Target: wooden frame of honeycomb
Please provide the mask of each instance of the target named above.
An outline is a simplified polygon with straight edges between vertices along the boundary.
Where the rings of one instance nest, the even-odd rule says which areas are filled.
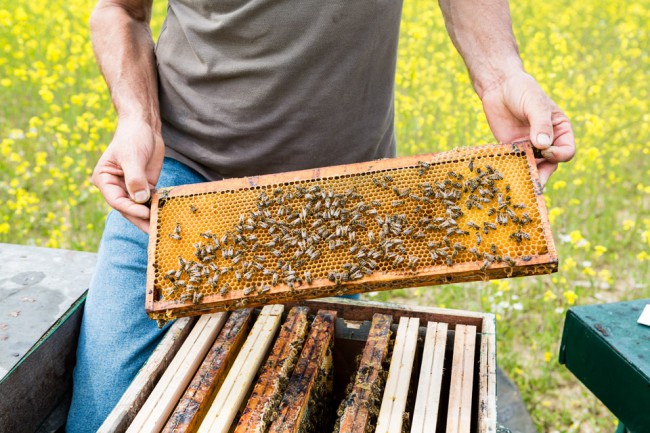
[[[162,320],[183,316],[320,297],[399,288],[551,273],[557,270],[558,262],[531,143],[526,142],[463,148],[447,152],[190,185],[155,191],[152,202],[152,226],[150,235],[146,309],[151,318]]]

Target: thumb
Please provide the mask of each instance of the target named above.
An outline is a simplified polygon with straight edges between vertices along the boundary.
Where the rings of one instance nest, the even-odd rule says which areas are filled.
[[[527,119],[530,126],[530,137],[534,146],[542,150],[546,149],[552,145],[554,138],[553,134],[552,111],[551,107],[546,98],[540,98],[528,104],[531,106],[526,107]]]
[[[149,184],[146,175],[146,161],[140,159],[135,156],[130,156],[122,165],[125,183],[128,193],[132,200],[138,203],[146,203],[150,197],[150,193]]]

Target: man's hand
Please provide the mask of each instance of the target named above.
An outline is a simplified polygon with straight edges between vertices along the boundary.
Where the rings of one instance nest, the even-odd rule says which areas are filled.
[[[544,92],[534,78],[523,72],[518,72],[484,91],[481,96],[484,110],[490,127],[497,140],[501,142],[510,142],[530,137],[535,147],[542,150],[543,159],[538,160],[538,167],[542,186],[546,183],[553,172],[557,169],[558,163],[568,161],[575,155],[575,145],[573,132],[569,119]]]
[[[108,204],[143,231],[148,233],[149,227],[150,209],[144,205],[150,198],[151,189],[155,187],[160,174],[164,157],[164,147],[162,138],[159,132],[143,121],[133,121],[124,119],[119,121],[117,129],[112,141],[96,165],[92,178],[93,183],[98,187]]]
[[[570,160],[575,152],[574,136],[568,118],[544,92],[535,80],[524,71],[512,29],[508,0],[438,0],[452,41],[464,60],[476,91],[482,101],[489,125],[497,140],[504,142],[510,142],[529,137],[536,147],[543,150],[544,159],[537,161],[541,180],[544,185],[559,163]]]
[[[151,16],[152,0],[99,0],[91,16],[90,23],[93,46],[98,64],[109,88],[118,117],[118,126],[112,141],[95,168],[92,179],[110,205],[143,231],[148,232],[150,212],[145,204],[149,199],[151,190],[156,184],[161,171],[164,154],[164,147],[160,129],[160,117],[157,90],[157,76],[154,54],[154,46],[149,25]]]

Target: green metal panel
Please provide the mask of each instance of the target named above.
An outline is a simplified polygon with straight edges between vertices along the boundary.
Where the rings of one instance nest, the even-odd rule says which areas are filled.
[[[636,301],[575,307],[570,309],[567,313],[560,351],[560,361],[602,401],[620,420],[630,432],[640,433],[650,432],[650,327],[638,324],[637,320],[646,304],[650,304],[650,298]]]

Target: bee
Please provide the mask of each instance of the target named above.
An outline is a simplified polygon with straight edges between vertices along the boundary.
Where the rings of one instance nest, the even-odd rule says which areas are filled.
[[[278,273],[275,273],[275,271],[272,275],[272,284],[273,286],[277,286],[278,282]]]
[[[469,161],[468,167],[471,173],[472,172],[474,171],[474,164],[475,158],[471,158],[470,163]]]
[[[410,194],[411,190],[410,188],[405,188],[405,189],[401,191],[398,195],[399,198],[404,198]]]
[[[182,258],[184,257],[179,256],[178,259],[179,265],[181,268],[186,267],[184,266],[188,263]]]
[[[385,181],[388,182],[393,182],[393,178],[389,175],[385,175],[384,178]]]
[[[195,293],[193,297],[193,303],[196,304],[200,303],[204,296],[202,293]]]
[[[247,287],[243,289],[243,295],[246,296],[250,295],[254,290],[254,287]]]
[[[390,204],[394,207],[399,207],[404,205],[404,200],[395,200]]]
[[[471,221],[470,221],[466,224],[471,228],[472,228],[476,230],[480,230],[480,226],[477,224]]]
[[[409,256],[409,260],[408,265],[412,270],[415,270],[417,266],[418,260],[419,260],[418,257],[414,256]]]
[[[243,275],[244,279],[247,279],[245,280],[250,281],[252,278],[254,274],[254,269],[247,272]]]
[[[181,236],[175,233],[171,233],[173,234],[169,234],[169,237],[172,239],[176,240],[180,240],[182,239]]]
[[[372,178],[372,182],[378,187],[379,187],[383,186],[381,185],[381,181],[380,180],[376,178]]]
[[[527,207],[523,204],[515,204],[514,203],[513,208],[518,209],[524,209]]]
[[[445,261],[448,267],[449,265],[449,267],[453,266],[454,263],[452,258],[450,257],[446,257]]]
[[[376,207],[381,207],[382,205],[380,201],[378,200],[374,200],[370,202],[371,206]]]
[[[191,205],[190,206],[190,210],[192,213],[196,213],[197,209],[195,206]]]
[[[476,236],[476,240],[477,246],[480,246],[482,241],[482,237],[477,231]]]
[[[532,259],[532,257],[530,256],[522,256],[521,259],[522,261],[527,262],[531,261]]]
[[[264,285],[258,290],[258,294],[263,294],[271,290],[271,287],[267,285]]]
[[[310,272],[309,271],[305,271],[304,274],[304,278],[307,283],[308,284],[312,284],[312,276]]]
[[[186,285],[186,282],[183,280],[177,280],[173,282],[174,286],[178,287],[178,288],[187,286]]]
[[[492,263],[493,262],[487,259],[486,259],[480,269],[482,271],[484,271],[488,269],[488,268]]]
[[[241,282],[242,278],[242,276],[241,272],[237,271],[235,271],[235,278],[237,282]]]

